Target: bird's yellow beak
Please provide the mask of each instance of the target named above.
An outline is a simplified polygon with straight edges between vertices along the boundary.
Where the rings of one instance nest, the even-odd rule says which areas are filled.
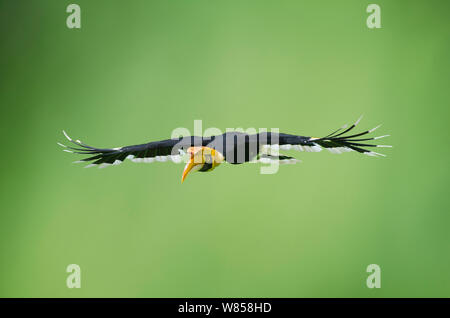
[[[181,182],[183,182],[191,170],[192,171],[194,168],[194,171],[199,169],[205,162],[204,163],[203,152],[203,147],[190,147],[187,151],[190,155],[190,160],[186,163],[182,176]]]
[[[190,160],[186,164],[182,176],[181,182],[183,182],[187,176],[191,171],[198,171],[196,170],[205,171],[212,171],[216,167],[221,164],[224,160],[224,156],[214,149],[207,147],[201,146],[203,147],[199,147],[190,147],[187,151],[190,155]],[[205,163],[209,165],[208,169],[205,170],[204,167]]]
[[[181,182],[183,183],[183,182],[189,173],[195,165],[194,161],[194,157],[192,153],[190,159],[185,166],[182,176]]]

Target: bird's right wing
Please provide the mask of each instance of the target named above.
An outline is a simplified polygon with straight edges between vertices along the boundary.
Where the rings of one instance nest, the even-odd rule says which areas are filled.
[[[68,141],[78,147],[69,146],[59,143],[58,144],[66,149],[63,151],[89,156],[75,162],[91,162],[85,167],[97,166],[101,168],[111,165],[117,165],[128,159],[134,162],[143,162],[148,163],[156,161],[171,161],[177,163],[181,162],[187,148],[196,145],[201,145],[207,141],[205,138],[191,136],[174,139],[170,139],[143,144],[113,148],[98,148],[89,146],[78,140],[74,140],[68,136],[65,132],[63,132]]]

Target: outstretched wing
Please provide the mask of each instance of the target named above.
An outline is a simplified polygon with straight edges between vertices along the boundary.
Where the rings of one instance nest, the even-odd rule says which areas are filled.
[[[366,135],[371,133],[381,126],[380,124],[374,128],[355,134],[347,134],[358,124],[362,117],[360,117],[356,122],[349,127],[344,126],[323,138],[312,138],[312,141],[320,146],[329,150],[330,152],[339,154],[345,152],[352,151],[356,151],[363,154],[371,156],[381,156],[385,157],[386,155],[369,150],[370,149],[375,147],[382,148],[393,147],[390,145],[381,145],[366,143],[368,141],[373,141],[390,136],[388,135],[373,137],[365,136]],[[363,138],[357,138],[364,136]]]
[[[239,133],[227,133],[220,136],[204,137],[189,136],[176,139],[170,139],[137,145],[114,148],[96,148],[87,145],[78,140],[74,140],[63,132],[67,139],[77,147],[58,144],[65,148],[64,151],[89,156],[77,162],[91,162],[86,167],[98,166],[102,168],[111,165],[117,165],[128,159],[134,162],[143,162],[166,161],[181,162],[185,151],[192,146],[208,146],[216,149],[223,153],[227,161],[233,163],[245,163],[256,157],[262,162],[270,160],[277,160],[281,162],[292,163],[298,162],[294,158],[283,156],[277,156],[276,151],[293,149],[298,151],[317,152],[325,148],[334,153],[340,153],[354,151],[371,156],[386,156],[368,149],[375,147],[392,147],[388,145],[369,144],[365,142],[383,138],[389,135],[359,138],[376,130],[379,126],[361,133],[353,134],[348,134],[360,122],[360,117],[350,128],[345,126],[324,137],[320,138],[268,132],[251,135]],[[226,148],[227,140],[233,141],[230,147]],[[243,154],[241,160],[235,158],[239,153]],[[242,137],[240,142],[235,140],[238,135]]]
[[[87,145],[78,140],[73,140],[63,131],[66,138],[77,147],[68,146],[58,143],[61,146],[65,148],[64,151],[89,156],[76,162],[91,162],[86,167],[98,166],[101,168],[111,165],[117,165],[128,159],[134,162],[144,162],[148,163],[156,161],[165,162],[163,161],[181,162],[186,149],[193,145],[201,145],[209,140],[206,138],[196,137],[192,136],[175,139],[170,139],[143,144],[114,148],[96,148]]]
[[[264,147],[277,150],[287,150],[292,149],[300,151],[318,152],[324,148],[329,150],[332,153],[341,154],[339,153],[354,151],[371,156],[386,156],[368,149],[378,147],[393,147],[389,145],[379,145],[367,143],[366,142],[388,137],[389,135],[374,137],[357,138],[368,134],[374,131],[381,126],[381,125],[369,130],[355,134],[347,134],[361,121],[362,115],[356,122],[349,127],[345,126],[322,138],[299,136],[279,133],[277,143],[273,140]]]

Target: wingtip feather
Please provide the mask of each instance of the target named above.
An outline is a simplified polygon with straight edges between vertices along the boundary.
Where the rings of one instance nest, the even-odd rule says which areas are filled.
[[[63,131],[62,131],[65,137],[70,141],[72,141],[72,140],[65,131],[64,129]]]
[[[359,124],[359,123],[363,117],[363,115],[361,115],[355,123],[354,126],[355,124],[355,126]]]

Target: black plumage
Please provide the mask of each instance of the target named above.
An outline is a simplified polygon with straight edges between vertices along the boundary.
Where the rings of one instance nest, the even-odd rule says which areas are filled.
[[[352,135],[346,135],[358,124],[359,120],[348,128],[341,128],[322,138],[316,138],[282,133],[266,132],[255,134],[248,134],[240,132],[228,132],[221,135],[208,137],[190,136],[116,148],[96,148],[72,139],[64,133],[69,141],[78,147],[65,146],[61,144],[67,151],[89,156],[80,160],[82,162],[90,162],[94,165],[109,164],[117,164],[122,162],[127,158],[136,161],[142,161],[156,159],[174,159],[187,151],[188,147],[199,146],[209,147],[218,151],[223,155],[226,162],[233,164],[240,164],[254,160],[261,157],[262,149],[288,145],[297,146],[296,150],[305,150],[310,149],[317,151],[326,148],[333,152],[354,151],[375,156],[382,155],[364,148],[381,147],[389,147],[381,145],[369,144],[360,142],[378,139],[386,136],[367,138],[353,139],[373,132],[376,128]],[[268,157],[283,159],[276,154],[272,156]]]

